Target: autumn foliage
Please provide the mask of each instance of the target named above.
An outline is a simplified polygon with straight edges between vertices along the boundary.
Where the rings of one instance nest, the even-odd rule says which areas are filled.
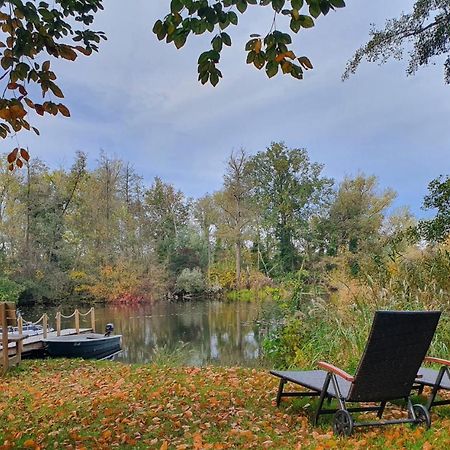
[[[450,417],[448,408],[437,408],[433,415],[433,426],[429,431],[403,426],[357,431],[351,439],[333,437],[329,422],[313,429],[308,416],[312,412],[306,401],[285,400],[279,409],[274,404],[277,381],[264,370],[236,368],[182,368],[147,366],[131,366],[123,364],[56,360],[52,361],[26,362],[20,372],[13,372],[0,380],[0,449],[26,448],[105,449],[117,448],[144,449],[224,449],[232,448],[279,449],[350,449],[387,448],[444,449],[450,442]],[[405,413],[397,406],[390,414],[395,417]]]

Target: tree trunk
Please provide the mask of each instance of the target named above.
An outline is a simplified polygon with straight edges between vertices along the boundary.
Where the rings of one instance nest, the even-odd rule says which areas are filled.
[[[236,245],[236,289],[239,290],[241,285],[241,242],[237,240]]]

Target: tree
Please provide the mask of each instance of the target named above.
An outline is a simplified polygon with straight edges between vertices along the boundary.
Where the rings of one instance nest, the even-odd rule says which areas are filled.
[[[51,68],[50,60],[42,60],[49,57],[59,58],[74,61],[80,53],[86,55],[98,50],[98,43],[105,38],[103,33],[89,29],[97,11],[103,9],[102,0],[55,0],[52,7],[42,1],[0,0],[0,26],[2,33],[0,40],[0,64],[4,71],[2,78],[4,85],[3,94],[0,100],[0,137],[5,138],[15,134],[23,129],[28,130],[32,129],[39,135],[39,130],[31,126],[27,114],[32,110],[42,116],[46,113],[52,115],[62,114],[67,117],[71,114],[65,105],[49,100],[37,104],[30,96],[26,84],[35,85],[39,88],[32,87],[30,92],[35,93],[40,92],[44,98],[53,95],[58,98],[64,98],[62,90],[55,82],[57,76]],[[27,150],[17,147],[7,156],[11,171],[15,165],[22,168],[24,160],[28,161]]]
[[[169,263],[174,253],[181,230],[186,227],[188,219],[188,207],[184,195],[181,191],[175,189],[172,185],[165,183],[158,177],[156,177],[153,184],[145,193],[145,199],[144,204],[149,236],[156,243],[158,256],[161,262],[165,263]]]
[[[256,201],[262,216],[266,236],[275,235],[278,253],[276,258],[280,272],[289,272],[296,269],[298,260],[298,248],[302,246],[302,239],[305,239],[309,228],[309,222],[311,218],[327,201],[333,181],[321,175],[323,166],[317,163],[311,163],[305,149],[290,149],[283,143],[273,143],[266,151],[257,153],[250,161],[250,167]]]
[[[252,205],[250,194],[252,188],[247,166],[249,159],[242,148],[237,154],[231,154],[227,164],[227,170],[224,176],[224,189],[216,194],[215,198],[217,203],[224,214],[224,219],[219,224],[219,235],[233,244],[235,251],[236,288],[240,290],[241,280],[242,250],[247,230],[252,220]]]
[[[328,246],[327,253],[335,255],[342,251],[349,251],[353,253],[373,249],[374,244],[378,241],[386,210],[391,204],[396,195],[390,188],[378,194],[377,189],[378,182],[376,176],[368,176],[360,175],[354,178],[345,178],[340,185],[330,209],[328,218],[324,219],[326,231],[323,242]]]
[[[404,52],[404,48],[411,42],[413,49],[409,53],[409,63],[407,69],[408,75],[413,75],[419,68],[427,65],[436,57],[440,55],[446,56],[444,64],[444,78],[446,83],[450,83],[450,0],[416,0],[411,13],[404,13],[399,17],[387,21],[384,29],[378,30],[373,27],[370,32],[371,38],[367,43],[357,50],[354,56],[348,63],[343,78],[348,78],[350,74],[354,73],[364,58],[370,62],[380,61],[382,64],[391,58],[402,59]]]
[[[427,221],[421,221],[419,224],[419,229],[423,237],[430,242],[441,242],[447,239],[450,234],[450,175],[445,177],[441,176],[433,180],[429,184],[428,189],[430,193],[424,198],[424,209],[438,209],[435,218]]]
[[[212,231],[217,222],[219,214],[218,208],[213,196],[207,194],[196,201],[193,206],[193,214],[196,221],[200,227],[202,234],[203,242],[206,247],[207,259],[207,277],[209,282],[210,276],[210,269],[212,261],[211,243]]]

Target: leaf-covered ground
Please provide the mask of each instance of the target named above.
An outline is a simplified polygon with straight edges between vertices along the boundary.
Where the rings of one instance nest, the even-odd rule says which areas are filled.
[[[332,435],[329,422],[316,429],[311,426],[309,419],[311,409],[306,400],[284,401],[279,409],[273,404],[278,381],[263,370],[232,368],[176,368],[149,366],[131,366],[122,364],[60,360],[24,362],[21,367],[0,380],[0,449],[21,448],[107,449],[116,448],[157,449],[185,449],[270,448],[277,449],[376,448],[441,449],[450,448],[450,407],[437,408],[433,416],[433,427],[428,431],[408,425],[358,431],[351,439],[336,438]],[[390,413],[396,416],[403,414],[398,407]]]

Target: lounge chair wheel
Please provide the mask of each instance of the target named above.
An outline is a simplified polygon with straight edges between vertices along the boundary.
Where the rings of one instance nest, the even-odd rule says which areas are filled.
[[[348,411],[344,410],[339,410],[334,414],[333,425],[333,430],[335,435],[342,436],[349,436],[352,434],[354,426],[353,423],[353,419]]]
[[[415,404],[414,406],[413,404],[413,409],[416,416],[418,422],[416,423],[424,425],[426,429],[429,429],[431,425],[431,418],[430,414],[428,410],[424,405],[420,404]]]

